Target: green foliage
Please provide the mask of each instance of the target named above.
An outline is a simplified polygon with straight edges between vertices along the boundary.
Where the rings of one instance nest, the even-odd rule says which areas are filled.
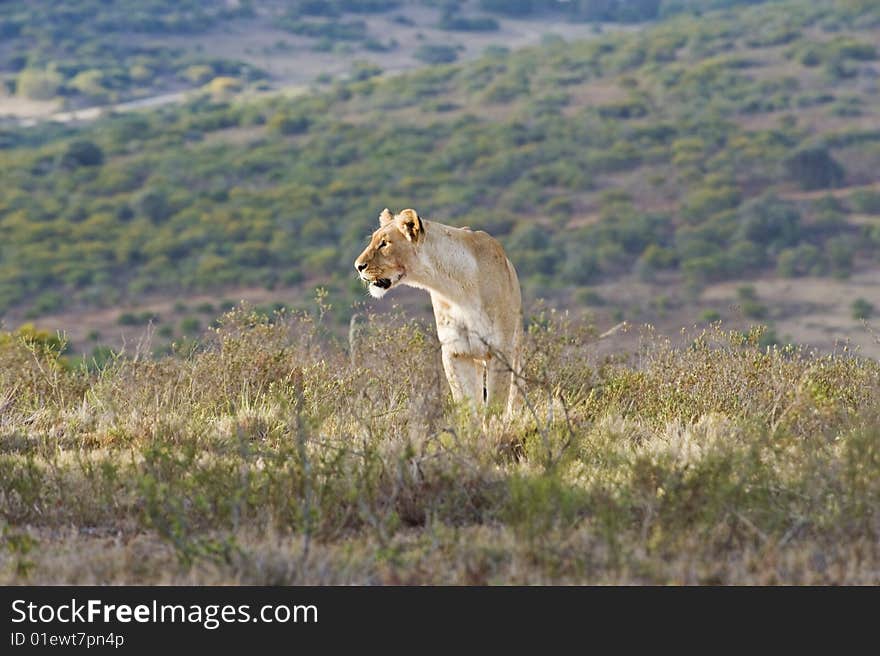
[[[315,38],[320,38],[335,41],[358,40],[367,32],[366,23],[361,20],[345,21],[327,20],[323,21],[291,19],[280,23],[280,27],[294,34]]]
[[[827,243],[827,248],[829,261],[832,273],[837,277],[844,278],[849,276],[851,272],[855,250],[855,244],[850,236],[844,235],[831,238]]]
[[[868,190],[858,190],[850,195],[849,200],[854,210],[860,212],[873,215],[880,215],[880,191]]]
[[[117,319],[117,324],[125,326],[135,326],[144,325],[157,322],[161,318],[155,313],[146,311],[139,313],[125,312],[120,314]]]
[[[821,253],[816,247],[810,244],[802,244],[795,248],[788,248],[780,251],[777,260],[777,272],[780,276],[789,278],[806,275],[821,275],[825,272],[826,266]]]
[[[201,328],[201,321],[196,317],[186,317],[180,321],[180,330],[182,334],[192,336],[198,334]]]
[[[843,168],[830,154],[826,148],[816,146],[801,149],[786,158],[785,165],[790,178],[806,190],[815,190],[840,186],[845,176],[845,172]]]
[[[860,320],[866,320],[872,317],[875,308],[872,304],[863,298],[857,298],[852,304],[851,308],[853,319]]]
[[[458,57],[458,51],[456,47],[448,45],[438,44],[423,44],[415,51],[414,56],[421,61],[428,64],[441,64],[450,63],[456,61]]]
[[[522,17],[534,13],[551,11],[566,14],[576,20],[593,21],[613,21],[634,22],[656,18],[660,10],[662,0],[480,0],[480,6],[483,10],[513,17]]]
[[[536,3],[535,0],[480,0],[480,7],[486,11],[502,13],[513,16],[522,16],[531,13],[535,8]]]
[[[100,166],[104,161],[104,154],[101,148],[92,141],[84,140],[70,142],[61,158],[61,165],[67,168],[76,168],[82,166]]]
[[[767,317],[768,313],[768,308],[759,301],[755,288],[750,285],[740,286],[737,290],[737,295],[739,302],[739,309],[745,317],[756,319],[763,319]]]
[[[277,132],[283,135],[292,135],[301,134],[307,131],[310,124],[310,120],[307,116],[299,115],[293,115],[283,111],[274,115],[267,123],[267,127],[270,131]]]
[[[63,80],[62,76],[53,68],[43,70],[35,69],[25,69],[18,76],[16,84],[17,92],[21,95],[34,100],[51,100],[56,96]]]
[[[601,306],[606,304],[606,300],[597,292],[589,288],[579,288],[574,295],[574,300],[577,305],[588,306]]]
[[[800,215],[796,207],[793,203],[780,200],[772,195],[750,201],[742,206],[738,213],[739,224],[738,233],[739,237],[774,251],[797,244],[800,240],[801,235],[800,224]]]
[[[444,13],[438,26],[442,29],[453,31],[489,32],[499,30],[500,26],[497,20],[493,18],[480,16],[474,17],[468,17],[462,16],[452,13]]]
[[[713,216],[725,210],[736,208],[741,200],[739,190],[729,186],[715,186],[693,190],[684,201],[683,212],[690,222],[697,223],[702,222]]]
[[[825,1],[788,0],[695,18],[661,6],[669,17],[634,34],[618,31],[582,41],[552,40],[520,52],[494,51],[471,63],[428,67],[398,76],[377,75],[376,67],[363,63],[353,77],[296,98],[269,96],[230,102],[203,96],[179,107],[107,117],[91,125],[0,131],[0,165],[9,183],[0,190],[0,308],[38,316],[74,304],[97,306],[121,300],[135,305],[141,294],[196,294],[243,286],[271,288],[325,284],[338,291],[335,322],[356,297],[351,265],[382,206],[414,206],[428,218],[490,231],[508,248],[528,296],[630,275],[694,289],[710,281],[778,271],[780,275],[847,275],[859,258],[876,259],[880,232],[854,222],[845,209],[872,214],[871,191],[851,193],[844,208],[783,200],[793,182],[808,189],[872,180],[876,129],[826,127],[822,103],[802,114],[771,115],[801,95],[860,98],[866,126],[876,113],[860,81],[833,82],[812,73],[793,81],[785,58],[812,42],[837,51],[850,64],[870,55],[855,44],[869,43],[862,17]],[[239,65],[223,60],[157,62],[145,55],[144,63],[160,77],[173,70],[183,84],[226,76],[249,79]],[[354,4],[289,2],[289,20],[351,22]],[[226,14],[198,3],[179,4],[177,31],[194,30],[199,16],[208,28]],[[529,3],[508,10],[586,17],[586,3]],[[132,25],[124,3],[88,3],[103,25]],[[73,68],[57,67],[65,80],[103,67],[80,61]],[[107,73],[101,83],[124,94],[128,84]],[[11,5],[0,10],[31,27],[30,18]],[[391,5],[365,3],[357,12],[386,11]],[[471,16],[463,5],[445,3],[452,15]],[[142,11],[162,23],[157,3]],[[18,62],[18,72],[50,65]],[[88,22],[78,15],[68,19],[86,31]],[[133,58],[119,57],[126,70],[135,65]],[[821,27],[834,19],[834,32]]]

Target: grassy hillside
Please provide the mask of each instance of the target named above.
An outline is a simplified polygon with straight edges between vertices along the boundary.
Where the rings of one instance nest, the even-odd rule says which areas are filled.
[[[440,384],[437,346],[429,328],[378,318],[367,326],[353,367],[346,351],[328,337],[320,309],[308,315],[262,318],[241,310],[228,314],[201,350],[181,358],[125,358],[92,375],[66,366],[52,340],[35,334],[0,339],[0,581],[7,583],[481,584],[500,583],[879,584],[880,554],[877,513],[880,502],[880,369],[875,361],[758,346],[761,337],[716,329],[688,335],[676,345],[644,333],[639,357],[629,361],[599,359],[593,330],[550,311],[534,319],[527,338],[528,364],[521,381],[531,411],[522,422],[505,429],[495,422],[484,428],[450,403]]]
[[[272,289],[276,300],[307,299],[316,284],[328,288],[336,321],[346,323],[350,302],[362,294],[349,269],[380,208],[415,206],[428,218],[489,230],[505,242],[530,298],[542,296],[559,304],[604,307],[616,319],[654,320],[683,303],[699,309],[704,287],[725,280],[829,277],[834,280],[877,269],[880,149],[877,46],[880,41],[880,16],[872,4],[790,1],[725,12],[674,16],[634,34],[614,33],[575,43],[549,37],[543,46],[515,53],[496,48],[476,63],[431,67],[421,72],[386,78],[366,64],[351,79],[305,97],[220,101],[209,95],[182,108],[119,116],[84,127],[4,131],[0,159],[5,181],[0,193],[0,305],[13,323],[69,310],[109,307],[208,292],[215,300],[242,287]],[[596,290],[620,279],[650,288],[645,305],[635,308]],[[775,306],[746,288],[732,301],[741,317],[770,321]],[[165,339],[194,334],[176,323],[186,317],[176,312],[159,317]],[[694,312],[676,317],[682,325],[698,318]],[[709,303],[704,318],[719,316]]]

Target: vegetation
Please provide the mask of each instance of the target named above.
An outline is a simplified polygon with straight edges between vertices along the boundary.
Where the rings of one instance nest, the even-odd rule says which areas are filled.
[[[0,192],[0,309],[23,308],[34,317],[74,305],[106,306],[151,293],[176,294],[244,285],[270,288],[324,285],[329,291],[336,321],[346,323],[349,303],[363,292],[353,282],[349,266],[383,206],[415,206],[428,218],[489,230],[506,244],[529,296],[549,296],[572,285],[587,286],[631,273],[648,282],[662,275],[692,291],[707,282],[777,271],[783,275],[849,275],[860,261],[877,261],[880,236],[874,221],[849,221],[850,212],[876,213],[872,192],[863,191],[842,202],[800,195],[800,191],[870,183],[880,162],[880,134],[837,119],[826,98],[863,97],[862,115],[877,117],[868,74],[850,66],[871,63],[880,19],[875,9],[794,0],[712,15],[711,21],[680,14],[635,34],[612,34],[573,44],[550,40],[539,48],[513,53],[495,49],[475,63],[435,67],[386,79],[365,63],[363,75],[309,96],[248,101],[216,100],[208,95],[183,107],[107,118],[86,127],[2,132],[0,161],[7,183]],[[805,48],[812,48],[828,66],[801,63]]]
[[[880,581],[876,510],[880,501],[880,371],[876,362],[759,345],[761,328],[746,335],[709,328],[676,346],[644,334],[643,347],[632,359],[597,359],[594,331],[555,312],[539,312],[530,320],[522,385],[529,401],[525,417],[510,427],[474,421],[447,398],[432,330],[397,319],[367,321],[353,367],[348,352],[327,335],[321,313],[267,316],[240,309],[225,316],[203,345],[181,355],[152,359],[112,353],[96,370],[78,367],[61,355],[62,340],[28,330],[0,337],[0,384],[3,415],[0,438],[0,579],[5,583],[243,583],[247,584],[604,583],[876,584]]]
[[[872,304],[863,298],[857,298],[852,304],[851,308],[852,310],[852,317],[857,320],[866,320],[870,318],[874,312],[875,308]]]
[[[788,310],[766,296],[773,277],[848,276],[875,265],[880,254],[880,139],[876,76],[880,13],[873,2],[714,0],[479,3],[481,23],[458,2],[433,3],[447,30],[489,30],[507,18],[562,13],[574,20],[657,20],[637,33],[604,34],[573,44],[554,37],[525,52],[492,47],[476,62],[439,64],[396,77],[363,60],[346,80],[323,80],[320,93],[243,99],[232,92],[249,73],[223,61],[111,49],[91,31],[194,33],[278,3],[212,3],[116,2],[63,3],[44,0],[23,14],[19,3],[0,3],[7,91],[37,98],[123,96],[139,85],[204,84],[207,93],[180,107],[110,116],[89,125],[0,129],[0,313],[37,319],[67,309],[105,307],[109,322],[70,341],[29,324],[0,333],[0,583],[231,583],[264,584],[605,583],[880,584],[880,366],[847,346],[826,354],[788,344],[770,324],[742,332],[722,328],[721,297],[706,298],[690,316],[701,324],[672,341],[622,323],[601,335],[589,323],[533,302],[538,295],[608,312],[615,321],[672,312],[680,296],[728,279],[736,313],[746,321],[774,322]],[[517,421],[481,420],[449,399],[432,327],[399,315],[365,316],[347,345],[338,340],[362,291],[350,265],[383,207],[417,207],[426,218],[487,230],[502,240],[520,274],[530,308],[520,385],[528,401]],[[329,29],[359,33],[369,13],[401,11],[405,3],[385,0],[285,2],[279,24],[320,44]],[[609,280],[661,289],[641,308],[621,303]],[[244,287],[257,288],[261,304],[252,310],[221,299]],[[855,298],[845,321],[867,323],[876,312],[871,300]],[[143,341],[112,349],[105,341],[124,329],[146,332]],[[424,57],[444,55],[426,40]],[[129,76],[106,73],[109,59]],[[317,304],[300,300],[318,286]],[[293,308],[272,301],[299,297]]]

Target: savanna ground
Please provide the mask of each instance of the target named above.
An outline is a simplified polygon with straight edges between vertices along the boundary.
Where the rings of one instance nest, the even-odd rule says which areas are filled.
[[[513,426],[480,422],[449,402],[432,328],[399,315],[372,316],[356,337],[354,358],[325,325],[323,305],[316,312],[268,317],[240,308],[228,313],[195,350],[155,359],[132,350],[94,371],[66,364],[56,340],[34,333],[7,334],[0,342],[0,583],[392,584],[878,584],[880,575],[880,365],[852,355],[760,346],[761,328],[745,334],[718,326],[669,341],[643,328],[635,351],[608,349],[590,325],[539,307],[528,322],[526,367],[519,382],[528,399],[525,416]]]

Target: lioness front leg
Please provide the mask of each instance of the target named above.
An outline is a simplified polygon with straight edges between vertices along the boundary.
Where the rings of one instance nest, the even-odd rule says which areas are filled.
[[[508,403],[508,395],[511,389],[512,379],[512,366],[510,362],[504,359],[498,357],[494,357],[488,362],[487,375],[487,403],[490,411],[502,413],[506,411]]]
[[[479,376],[472,357],[454,353],[443,347],[442,352],[443,367],[452,392],[453,400],[457,403],[467,400],[477,406],[482,403],[483,393],[483,378]]]

